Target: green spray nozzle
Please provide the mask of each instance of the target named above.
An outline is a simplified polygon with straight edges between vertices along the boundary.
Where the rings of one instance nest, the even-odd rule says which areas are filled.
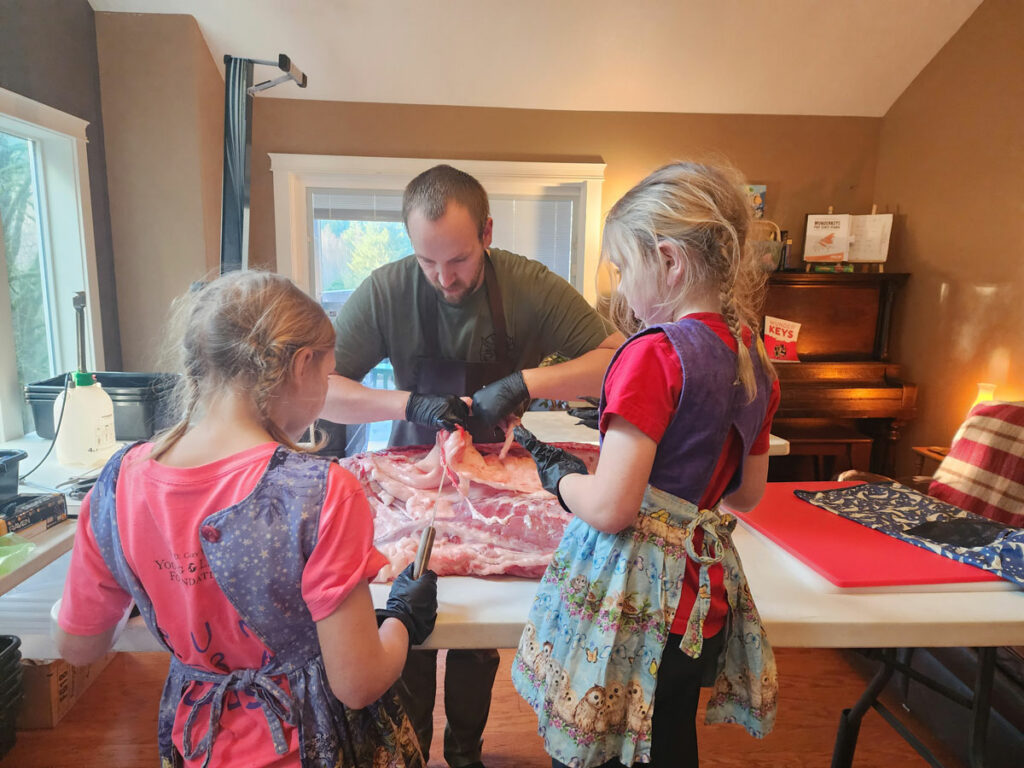
[[[90,386],[97,382],[94,373],[82,371],[76,371],[71,374],[75,387]]]

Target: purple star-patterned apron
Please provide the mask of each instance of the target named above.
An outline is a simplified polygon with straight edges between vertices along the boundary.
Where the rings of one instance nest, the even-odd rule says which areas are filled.
[[[253,491],[240,502],[204,518],[199,540],[215,580],[241,617],[244,631],[254,632],[274,654],[257,669],[213,671],[184,664],[176,656],[160,626],[174,618],[157,616],[152,604],[126,560],[119,536],[115,494],[122,457],[134,446],[127,447],[110,460],[98,478],[91,500],[91,523],[100,551],[120,586],[132,595],[150,630],[171,654],[171,663],[160,704],[158,741],[162,767],[182,766],[183,760],[172,740],[175,714],[191,682],[208,684],[196,701],[185,700],[191,707],[184,726],[184,757],[209,764],[222,710],[244,692],[261,709],[278,755],[288,751],[282,723],[298,727],[301,766],[310,768],[384,766],[399,768],[421,768],[425,765],[415,735],[395,695],[389,690],[380,700],[361,710],[348,709],[333,696],[328,683],[314,622],[301,596],[301,574],[316,542],[330,461],[278,447]],[[265,551],[259,562],[273,565],[262,578],[254,577],[251,553]],[[194,742],[193,731],[201,717],[208,725],[202,739]]]

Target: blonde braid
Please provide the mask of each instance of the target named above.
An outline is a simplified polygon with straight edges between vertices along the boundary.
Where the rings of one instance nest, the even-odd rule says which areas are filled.
[[[177,443],[188,430],[200,398],[200,392],[198,379],[190,373],[186,373],[182,378],[173,397],[179,401],[184,401],[184,412],[182,418],[169,429],[159,435],[156,440],[150,458],[154,460],[158,459]]]
[[[258,345],[250,340],[250,351],[249,358],[253,397],[263,427],[274,440],[293,450],[301,450],[296,444],[270,417],[270,402],[281,385],[287,380],[291,363],[297,350],[277,343],[270,343],[261,351]]]
[[[737,372],[734,384],[742,384],[749,402],[756,396],[756,384],[749,352],[743,340],[743,320],[738,309],[735,296],[736,280],[741,253],[735,229],[726,221],[723,225],[724,233],[719,243],[718,256],[721,271],[720,290],[720,298],[722,314],[729,330],[737,345]],[[732,248],[728,247],[725,240],[730,241]]]

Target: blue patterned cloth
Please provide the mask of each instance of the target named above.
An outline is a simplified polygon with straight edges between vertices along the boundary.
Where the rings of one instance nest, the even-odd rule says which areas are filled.
[[[124,556],[119,533],[115,494],[122,458],[134,445],[116,454],[102,470],[91,496],[91,526],[103,558],[121,587],[132,595],[149,629],[171,654],[171,663],[160,704],[158,738],[162,768],[176,768],[184,763],[172,740],[175,716],[183,694],[194,680],[209,684],[197,701],[185,701],[192,707],[184,724],[184,757],[209,764],[222,710],[232,694],[243,691],[258,701],[277,752],[284,755],[288,749],[282,723],[298,726],[302,768],[355,768],[360,767],[423,768],[424,763],[415,733],[392,689],[364,710],[347,709],[330,691],[314,623],[301,594],[301,572],[315,545],[326,488],[329,460],[278,447],[252,492],[236,504],[204,518],[199,541],[218,585],[238,612],[247,631],[253,631],[273,653],[260,668],[214,671],[184,664],[176,656],[159,624],[180,619],[175,616],[157,616],[152,603]],[[208,725],[202,740],[193,739],[194,728],[201,717]]]
[[[727,639],[718,662],[714,689],[707,706],[707,723],[736,722],[758,737],[765,735],[774,723],[777,700],[777,667],[730,536],[735,521],[648,485],[636,523],[617,534],[603,533],[576,517],[570,522],[537,591],[512,667],[513,686],[538,714],[538,728],[550,756],[573,768],[601,765],[614,757],[626,765],[650,762],[652,718],[658,671],[680,597],[688,557],[700,564],[700,591],[680,647],[690,657],[700,657],[703,643],[703,623],[709,604],[708,566],[721,561],[730,609]],[[698,527],[705,533],[701,552],[693,551],[693,533]]]
[[[1011,527],[965,511],[898,483],[871,483],[817,492],[802,490],[793,491],[798,497],[821,508],[947,558],[987,570],[1018,585],[1024,586],[1024,529]],[[965,545],[976,541],[976,546]]]

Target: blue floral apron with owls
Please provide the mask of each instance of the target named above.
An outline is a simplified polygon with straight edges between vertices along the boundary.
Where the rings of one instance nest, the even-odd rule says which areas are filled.
[[[699,657],[703,642],[703,623],[710,604],[709,565],[721,562],[730,607],[726,642],[719,658],[714,689],[707,708],[707,722],[735,722],[760,738],[774,725],[777,684],[775,663],[730,535],[736,520],[712,510],[699,510],[694,504],[648,485],[636,523],[617,534],[602,533],[576,517],[569,524],[540,585],[511,668],[514,687],[537,713],[540,733],[550,756],[570,766],[596,766],[616,758],[626,765],[650,762],[652,716],[658,669],[681,594],[688,557],[699,563],[699,591],[680,648],[691,657]],[[700,551],[694,551],[693,534],[698,527],[705,533]]]

